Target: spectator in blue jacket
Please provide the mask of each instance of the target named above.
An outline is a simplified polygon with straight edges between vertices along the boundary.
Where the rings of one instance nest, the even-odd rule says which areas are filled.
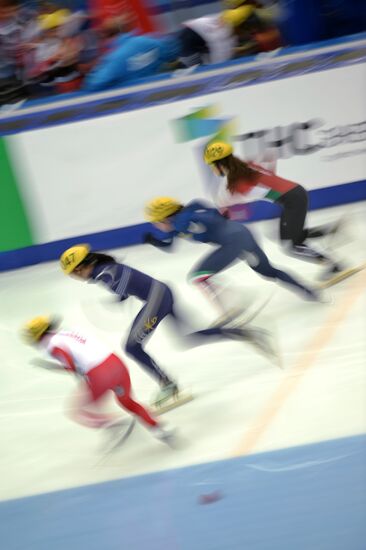
[[[95,91],[126,84],[140,78],[151,76],[159,72],[165,64],[177,59],[179,55],[179,43],[174,37],[158,37],[154,35],[139,35],[132,32],[126,32],[126,28],[118,22],[114,27],[109,24],[108,33],[111,40],[108,51],[98,61],[92,70],[86,77],[83,84],[83,88],[88,91]]]

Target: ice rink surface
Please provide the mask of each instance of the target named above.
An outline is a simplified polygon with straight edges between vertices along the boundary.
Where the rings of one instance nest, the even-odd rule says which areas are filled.
[[[77,387],[74,378],[66,373],[55,373],[33,366],[30,361],[40,354],[19,339],[19,327],[31,317],[40,314],[53,314],[63,317],[63,326],[94,334],[109,344],[114,351],[125,357],[121,347],[127,336],[129,327],[140,306],[133,298],[119,305],[104,289],[67,278],[61,272],[56,261],[0,275],[0,336],[1,358],[0,375],[1,501],[152,472],[188,466],[362,434],[366,427],[366,271],[361,272],[327,291],[329,301],[323,304],[307,302],[291,291],[262,279],[242,262],[229,270],[221,279],[232,284],[235,302],[245,305],[275,291],[274,296],[253,324],[275,331],[282,359],[282,370],[258,354],[245,342],[214,343],[184,351],[165,323],[160,325],[147,347],[148,351],[181,385],[194,393],[195,400],[167,414],[165,419],[179,430],[182,444],[180,450],[171,450],[155,440],[139,425],[124,446],[112,456],[100,462],[102,446],[101,434],[73,423],[65,414],[69,398]],[[194,327],[202,328],[215,319],[215,311],[202,295],[186,283],[186,275],[197,260],[208,251],[209,246],[181,241],[173,253],[165,253],[147,245],[111,251],[116,258],[173,285],[180,306]],[[344,216],[347,221],[344,232],[331,243],[319,240],[316,244],[335,247],[338,258],[352,266],[365,262],[366,203],[357,204],[310,213],[309,222],[314,225]],[[278,223],[274,220],[249,226],[255,233],[271,260],[309,283],[314,283],[321,272],[319,267],[286,256],[273,238]],[[142,402],[149,403],[158,387],[137,364],[127,358],[135,394]],[[106,408],[120,409],[112,403],[106,403]]]

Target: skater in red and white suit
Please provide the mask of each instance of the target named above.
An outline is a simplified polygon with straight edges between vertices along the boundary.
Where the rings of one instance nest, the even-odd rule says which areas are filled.
[[[115,395],[118,402],[122,407],[134,415],[160,439],[167,441],[171,435],[170,431],[165,430],[146,408],[136,401],[131,394],[131,382],[128,369],[119,357],[113,353],[103,344],[93,338],[72,330],[60,330],[56,328],[56,324],[51,318],[42,316],[33,319],[25,325],[23,332],[28,342],[36,344],[47,352],[51,357],[55,359],[67,370],[81,377],[85,383],[85,390],[83,398],[79,400],[77,409],[72,415],[74,420],[89,427],[99,428],[111,425],[111,416],[96,414],[87,410],[88,406],[96,404],[107,392],[112,391]]]

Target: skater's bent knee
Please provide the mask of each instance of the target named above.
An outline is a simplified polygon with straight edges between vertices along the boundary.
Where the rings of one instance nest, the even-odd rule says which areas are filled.
[[[136,341],[132,340],[128,340],[125,346],[125,350],[126,354],[131,355],[129,356],[135,357],[138,353],[141,348],[141,344],[140,344]]]
[[[187,278],[189,283],[192,284],[198,285],[199,284],[205,283],[213,274],[214,273],[199,271],[201,272],[197,272],[189,273]]]

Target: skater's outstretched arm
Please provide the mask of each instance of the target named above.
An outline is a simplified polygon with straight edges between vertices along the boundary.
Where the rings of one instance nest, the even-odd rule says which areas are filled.
[[[171,248],[173,244],[174,239],[174,235],[170,236],[166,239],[166,234],[164,235],[160,238],[151,233],[146,233],[143,237],[143,243],[150,244],[165,251],[171,251]]]

